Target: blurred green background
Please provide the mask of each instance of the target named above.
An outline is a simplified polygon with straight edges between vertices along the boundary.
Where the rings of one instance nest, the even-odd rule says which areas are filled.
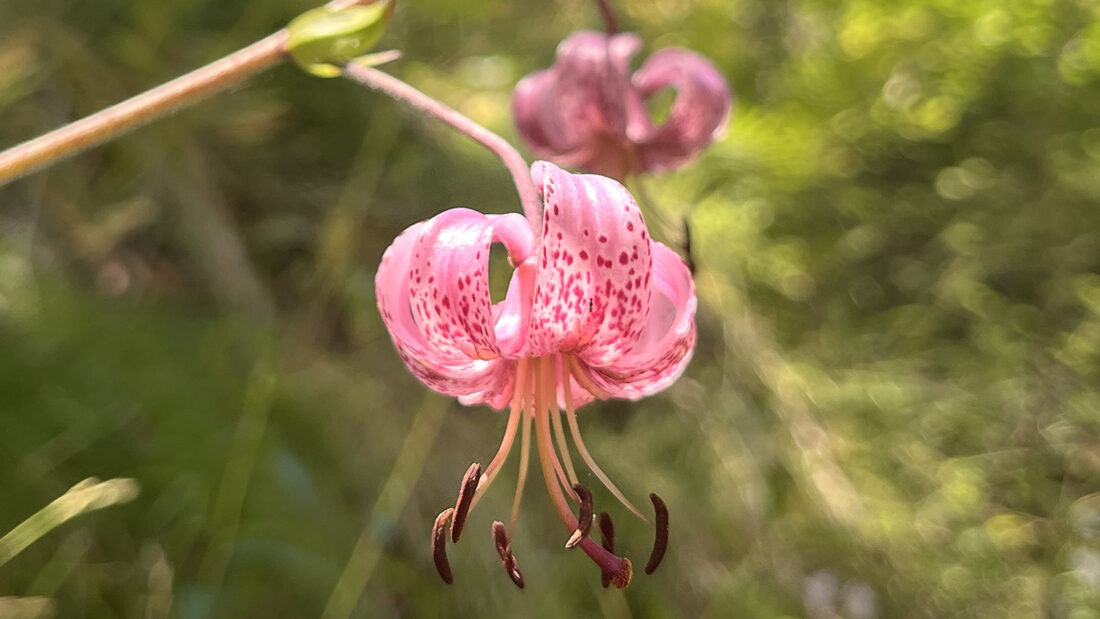
[[[672,509],[671,549],[661,569],[621,592],[602,590],[592,563],[561,549],[562,533],[539,481],[530,484],[514,548],[528,580],[525,592],[510,584],[490,543],[489,522],[509,512],[514,465],[474,513],[464,543],[449,549],[457,584],[443,586],[432,565],[427,539],[436,512],[451,503],[467,463],[492,457],[505,416],[428,393],[400,364],[374,307],[373,274],[383,250],[402,228],[454,205],[504,212],[519,206],[500,163],[461,137],[351,82],[319,80],[286,66],[115,142],[0,190],[0,536],[86,478],[133,478],[142,490],[137,498],[62,523],[0,568],[0,617],[490,617],[520,612],[529,617],[1100,617],[1100,3],[1096,0],[698,0],[616,1],[622,27],[643,34],[648,50],[682,44],[713,58],[733,83],[739,102],[728,134],[694,166],[645,184],[672,219],[690,218],[700,300],[700,339],[693,363],[674,388],[640,403],[593,403],[580,416],[590,449],[630,497],[659,492]],[[254,41],[314,4],[303,0],[236,3],[207,0],[3,0],[0,4],[0,145],[11,145],[125,98]],[[556,43],[576,29],[601,27],[593,2],[401,1],[381,48],[401,48],[405,58],[385,68],[515,141],[508,110],[510,87],[524,74],[551,64]],[[613,507],[626,554],[644,562],[652,532]],[[612,500],[592,482],[598,506]]]

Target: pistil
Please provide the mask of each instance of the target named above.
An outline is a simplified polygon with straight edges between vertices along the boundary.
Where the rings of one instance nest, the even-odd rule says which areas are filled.
[[[557,477],[553,463],[556,458],[552,445],[547,395],[549,391],[543,383],[546,373],[541,371],[537,377],[539,383],[536,392],[536,439],[543,476],[552,500],[562,522],[571,534],[579,528],[579,523],[570,509]],[[609,552],[588,537],[583,537],[579,546],[600,568],[602,572],[610,575],[611,582],[617,589],[628,586],[632,576],[632,566],[629,560]],[[553,368],[548,358],[539,360],[548,368]]]
[[[536,443],[544,479],[552,501],[562,522],[566,524],[570,532],[576,528],[576,521],[569,506],[561,487],[557,471],[561,467],[554,464],[558,462],[552,442],[549,415],[548,390],[545,383],[546,379],[546,371],[537,371],[536,377],[537,385],[536,389],[535,414]],[[538,360],[538,366],[545,366],[548,361],[545,357]]]
[[[614,553],[614,529],[613,522],[610,516],[607,512],[600,512],[598,520],[598,525],[601,536],[601,545],[609,552]],[[603,588],[608,588],[611,582],[611,575],[604,571],[601,575],[601,581]]]

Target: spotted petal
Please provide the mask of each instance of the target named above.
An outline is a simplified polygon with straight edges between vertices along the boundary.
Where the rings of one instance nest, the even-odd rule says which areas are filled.
[[[654,53],[634,75],[633,83],[641,97],[646,98],[665,88],[675,89],[677,94],[664,123],[642,139],[636,139],[643,168],[651,172],[679,167],[689,162],[703,149],[719,137],[724,130],[731,110],[731,93],[726,79],[710,61],[696,53],[685,49],[667,48]]]
[[[536,162],[532,167],[533,178],[542,191],[544,204],[542,239],[537,256],[538,271],[532,307],[528,355],[537,356],[559,352],[574,353],[585,363],[600,366],[612,364],[630,351],[641,337],[650,309],[651,283],[651,242],[639,209],[628,191],[616,181],[602,176],[570,174],[547,162]]]
[[[533,234],[525,218],[517,214],[487,215],[469,209],[457,208],[446,211],[427,221],[420,230],[411,261],[409,276],[412,313],[427,341],[438,349],[452,354],[460,352],[471,358],[491,359],[500,356],[490,295],[488,259],[493,241],[502,241],[514,263],[522,262],[531,251],[534,244]]]
[[[414,225],[401,234],[386,251],[376,277],[376,291],[380,311],[399,354],[411,372],[429,387],[469,404],[486,402],[496,407],[503,406],[510,395],[513,362],[499,357],[504,350],[522,345],[523,334],[510,333],[507,337],[497,338],[496,324],[501,321],[502,307],[514,312],[524,309],[525,304],[512,299],[492,307],[488,289],[488,261],[490,244],[495,241],[503,242],[515,260],[520,261],[532,250],[533,235],[524,218],[518,214],[484,215],[468,209],[451,209],[426,222]]]
[[[691,358],[696,339],[696,331],[694,319],[697,302],[691,273],[681,258],[673,251],[659,242],[653,242],[653,295],[651,308],[643,332],[632,349],[625,355],[611,364],[600,367],[589,364],[587,372],[593,383],[614,398],[636,399],[650,395],[665,388],[678,378]]]

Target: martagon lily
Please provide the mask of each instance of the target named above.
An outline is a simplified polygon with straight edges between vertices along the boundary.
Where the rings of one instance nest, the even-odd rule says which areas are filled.
[[[576,450],[613,495],[645,520],[595,463],[580,435],[576,410],[594,399],[645,397],[669,386],[683,371],[694,349],[696,296],[691,273],[673,250],[651,239],[635,201],[621,184],[603,176],[570,174],[549,163],[536,161],[530,172],[542,199],[541,228],[536,229],[520,214],[491,215],[464,208],[450,209],[403,232],[385,252],[375,280],[379,309],[398,353],[410,371],[427,386],[467,404],[511,410],[499,450],[485,469],[475,462],[464,477],[456,505],[441,512],[433,528],[432,545],[436,566],[446,583],[453,579],[445,551],[445,525],[450,521],[450,538],[457,543],[469,512],[497,476],[510,452],[518,432],[521,436],[520,475],[513,504],[511,528],[514,532],[528,461],[532,427],[542,474],[556,511],[570,537],[565,547],[580,547],[600,568],[605,586],[625,587],[632,577],[631,561],[615,554],[611,520],[604,512],[599,518],[602,544],[587,536],[594,520],[592,494],[578,481],[563,426],[567,424]],[[505,298],[494,304],[489,290],[489,257],[492,244],[502,244],[514,269]],[[493,536],[504,567],[517,586],[524,583],[503,522],[493,522]],[[656,568],[667,544],[667,509],[653,493],[657,535],[646,573]]]
[[[563,165],[622,179],[632,174],[658,172],[684,166],[723,133],[731,110],[732,96],[727,80],[709,60],[694,51],[669,47],[653,53],[634,74],[630,72],[630,59],[641,49],[641,39],[634,33],[608,34],[581,30],[559,44],[554,67],[528,75],[517,84],[513,94],[513,111],[519,133],[527,145],[539,156]],[[664,89],[676,90],[676,96],[663,121],[655,124],[648,111],[646,101]]]

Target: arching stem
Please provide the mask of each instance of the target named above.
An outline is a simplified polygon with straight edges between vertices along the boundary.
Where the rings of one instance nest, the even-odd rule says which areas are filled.
[[[613,35],[619,32],[616,18],[611,8],[608,0],[596,0],[601,16],[604,19],[606,34]]]
[[[0,186],[23,177],[86,150],[101,145],[174,112],[194,104],[247,78],[271,67],[285,59],[288,32],[285,28],[253,44],[173,80],[41,136],[22,143],[0,153]],[[327,7],[335,11],[368,2],[362,0],[333,0]]]
[[[528,220],[535,231],[541,230],[541,208],[537,190],[532,179],[526,162],[515,148],[505,140],[452,108],[436,100],[408,84],[382,71],[352,62],[345,67],[345,76],[371,88],[385,93],[397,100],[407,104],[445,123],[489,149],[502,161],[511,174]]]

